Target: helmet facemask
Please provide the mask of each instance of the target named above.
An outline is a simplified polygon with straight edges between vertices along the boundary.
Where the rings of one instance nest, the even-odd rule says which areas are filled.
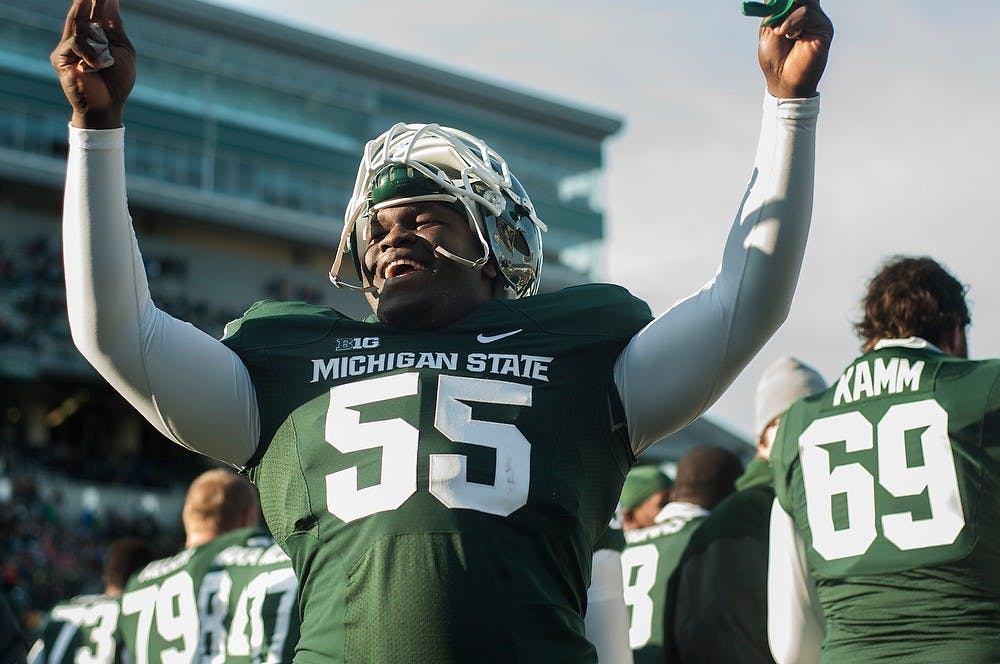
[[[482,249],[482,256],[459,257],[440,246],[434,248],[439,255],[471,269],[480,270],[492,259],[498,269],[497,294],[516,299],[537,292],[542,261],[541,232],[546,227],[538,218],[523,188],[511,174],[504,159],[480,140],[464,132],[436,125],[415,125],[397,124],[384,134],[368,143],[360,165],[354,191],[346,212],[344,230],[330,277],[334,285],[376,294],[373,286],[352,286],[338,277],[345,253],[351,252],[360,276],[365,231],[372,214],[383,208],[417,202],[440,202],[464,214]]]

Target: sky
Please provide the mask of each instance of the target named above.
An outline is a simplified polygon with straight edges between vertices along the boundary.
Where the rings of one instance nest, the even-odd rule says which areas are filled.
[[[540,96],[621,117],[625,127],[606,143],[605,207],[608,242],[603,279],[626,286],[659,313],[700,287],[716,272],[726,234],[749,178],[756,143],[764,83],[756,59],[757,20],[743,17],[737,0],[576,0],[515,0],[464,3],[381,0],[211,0],[218,4]],[[823,4],[837,31],[821,91],[815,204],[809,243],[792,308],[785,324],[709,412],[709,418],[743,436],[752,436],[755,386],[765,368],[783,354],[799,357],[832,381],[859,350],[852,328],[866,282],[884,259],[896,254],[931,254],[968,285],[973,321],[969,337],[971,358],[1000,357],[1000,292],[991,261],[1000,259],[1000,222],[993,200],[1000,187],[997,166],[1000,144],[996,107],[1000,96],[1000,3],[984,0],[944,5],[938,0],[827,1]]]

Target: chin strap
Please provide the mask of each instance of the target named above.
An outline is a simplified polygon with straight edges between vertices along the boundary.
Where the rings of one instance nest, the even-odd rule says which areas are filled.
[[[366,294],[370,293],[377,299],[379,295],[378,290],[373,286],[360,286],[351,284],[343,280],[337,275],[335,271],[339,266],[336,262],[334,266],[330,271],[328,276],[332,284],[338,288],[342,288]]]
[[[474,261],[464,258],[453,253],[439,245],[434,248],[434,252],[465,267],[476,270],[480,270],[488,263],[490,256],[490,245],[484,234],[483,225],[478,221],[472,206],[466,199],[459,199],[465,209],[467,221],[470,229],[474,231],[479,242],[483,252],[482,256]]]
[[[336,271],[339,267],[339,260],[331,269],[328,276],[332,284],[336,287],[366,294],[372,294],[376,299],[380,296],[377,288],[372,285],[368,286],[361,286],[352,284],[340,278]],[[435,249],[435,253],[455,262],[465,267],[478,271],[483,269],[489,261],[489,254],[486,254],[474,261],[464,258],[453,253],[444,248],[439,245]]]
[[[481,257],[475,261],[470,260],[457,255],[438,245],[434,252],[465,267],[475,270],[481,270],[488,262],[489,258],[488,254]]]

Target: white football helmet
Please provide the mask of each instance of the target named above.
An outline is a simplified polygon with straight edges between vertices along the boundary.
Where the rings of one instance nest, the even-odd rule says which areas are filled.
[[[464,213],[482,248],[482,256],[469,258],[458,256],[438,245],[435,253],[473,269],[481,269],[492,259],[498,268],[498,292],[512,299],[537,293],[543,258],[541,232],[547,229],[537,216],[531,202],[523,188],[510,172],[504,159],[478,138],[462,131],[433,124],[399,124],[367,144],[360,165],[353,193],[345,214],[344,229],[330,276],[333,285],[374,293],[374,287],[352,286],[338,276],[346,253],[351,252],[359,274],[365,231],[372,213],[386,207],[415,202],[436,201],[445,203]]]

